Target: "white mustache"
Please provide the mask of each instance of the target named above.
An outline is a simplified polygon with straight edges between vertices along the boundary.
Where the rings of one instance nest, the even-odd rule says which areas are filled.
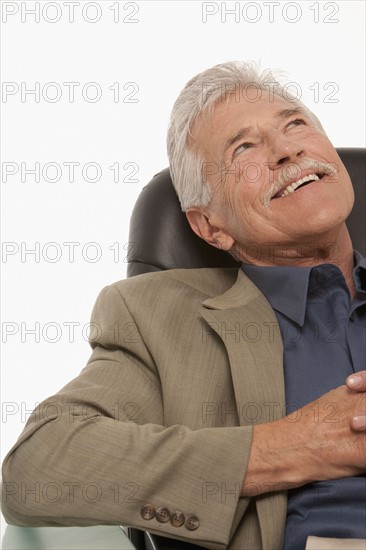
[[[334,164],[325,163],[306,157],[302,157],[298,162],[289,163],[284,165],[278,177],[273,183],[263,199],[263,203],[266,208],[268,208],[272,197],[278,192],[294,181],[298,180],[301,176],[301,172],[305,170],[309,170],[314,173],[319,173],[330,176],[335,175],[338,171]]]

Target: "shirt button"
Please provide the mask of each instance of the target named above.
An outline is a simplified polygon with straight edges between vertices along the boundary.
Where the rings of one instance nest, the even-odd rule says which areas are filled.
[[[189,531],[193,531],[197,529],[199,529],[198,528],[200,524],[198,517],[194,515],[188,515],[185,522],[185,526]]]
[[[155,508],[150,504],[146,504],[142,507],[141,511],[141,515],[144,520],[150,520],[154,518],[155,516]]]
[[[158,507],[156,511],[156,518],[159,522],[164,523],[168,522],[170,518],[170,511],[165,507]]]
[[[180,527],[184,524],[185,520],[185,516],[184,516],[183,512],[179,511],[174,511],[171,515],[170,519],[172,526],[176,527]]]

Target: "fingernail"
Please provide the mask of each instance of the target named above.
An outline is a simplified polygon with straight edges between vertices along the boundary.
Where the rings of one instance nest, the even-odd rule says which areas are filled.
[[[349,385],[356,388],[361,386],[362,384],[362,377],[359,375],[354,375],[349,378],[348,379],[347,381]]]
[[[357,416],[353,417],[353,425],[355,429],[361,430],[366,429],[366,416],[364,415],[360,416]]]

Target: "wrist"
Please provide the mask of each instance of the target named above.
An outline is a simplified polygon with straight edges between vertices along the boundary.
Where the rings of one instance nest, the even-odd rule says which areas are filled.
[[[311,473],[313,460],[311,450],[306,446],[302,435],[292,428],[290,421],[286,417],[270,423],[253,426],[253,435],[247,470],[243,484],[242,496],[255,496],[268,492],[284,490],[301,486],[315,480]]]

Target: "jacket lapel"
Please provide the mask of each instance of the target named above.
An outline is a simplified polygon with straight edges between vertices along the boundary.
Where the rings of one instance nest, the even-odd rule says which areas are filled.
[[[201,306],[201,315],[222,340],[228,353],[238,414],[241,425],[270,422],[283,416],[285,407],[283,363],[283,348],[277,320],[273,310],[264,296],[240,269],[235,284],[222,295],[206,300]],[[278,548],[282,541],[287,501],[283,493],[263,494],[256,499],[257,512],[261,529],[263,549]],[[243,501],[242,514],[246,507]]]

